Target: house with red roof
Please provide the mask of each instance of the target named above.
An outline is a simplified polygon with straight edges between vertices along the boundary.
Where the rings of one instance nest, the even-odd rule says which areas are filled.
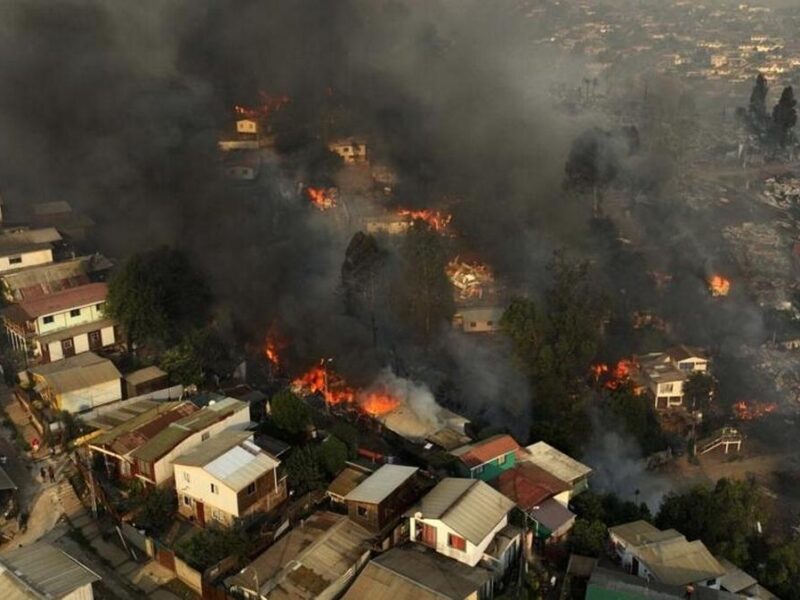
[[[103,310],[107,292],[107,285],[101,282],[87,284],[50,294],[25,299],[6,308],[3,312],[3,324],[10,343],[17,350],[23,351],[32,362],[47,363],[90,351],[97,351],[114,346],[117,342],[118,336],[114,321],[107,317]]]
[[[449,453],[457,458],[458,471],[460,476],[487,481],[491,481],[499,476],[504,472],[514,467],[520,454],[524,451],[512,436],[506,434],[499,434],[455,449]]]
[[[563,481],[551,473],[531,462],[522,460],[515,467],[502,473],[493,483],[497,490],[515,503],[516,507],[533,524],[532,528],[538,541],[549,543],[560,541],[571,529],[577,516],[568,509],[568,503],[572,487],[570,483]]]

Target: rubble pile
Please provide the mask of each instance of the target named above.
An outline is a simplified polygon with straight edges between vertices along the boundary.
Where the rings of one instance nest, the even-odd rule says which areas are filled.
[[[794,207],[800,206],[800,179],[794,178],[787,178],[783,179],[775,178],[770,178],[764,181],[765,188],[761,195],[762,201],[768,205],[778,209],[785,210]]]
[[[494,282],[494,278],[488,266],[478,263],[474,263],[462,262],[458,256],[447,264],[446,269],[447,276],[455,288],[458,299],[463,300],[482,299],[487,290]]]

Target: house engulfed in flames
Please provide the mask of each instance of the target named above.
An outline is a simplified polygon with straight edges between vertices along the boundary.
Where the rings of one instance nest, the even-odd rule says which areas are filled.
[[[726,297],[730,292],[731,288],[731,284],[730,280],[718,274],[714,274],[708,278],[707,282],[709,291],[713,297]]]
[[[636,394],[649,394],[653,399],[655,409],[660,410],[684,407],[684,384],[692,373],[709,373],[709,359],[703,350],[684,345],[679,345],[662,352],[656,352],[621,360],[612,368],[604,364],[596,365],[591,369],[594,380],[609,389],[617,389],[624,385],[631,385]]]
[[[456,300],[470,300],[483,299],[485,294],[489,293],[494,283],[494,278],[489,266],[476,262],[469,262],[463,261],[457,256],[447,264],[445,271],[456,291]]]

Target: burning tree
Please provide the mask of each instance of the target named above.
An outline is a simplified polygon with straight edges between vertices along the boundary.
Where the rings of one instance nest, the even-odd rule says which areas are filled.
[[[258,120],[263,120],[268,118],[272,113],[281,109],[291,101],[288,95],[278,95],[274,96],[264,91],[259,91],[259,104],[253,107],[248,107],[240,105],[234,106],[234,111],[237,117]]]
[[[718,274],[714,274],[707,280],[708,288],[713,297],[722,297],[726,296],[730,293],[731,285],[730,280]]]
[[[431,210],[423,209],[417,210],[399,209],[397,212],[399,216],[408,217],[414,221],[418,220],[423,222],[434,231],[441,233],[445,232],[452,219],[452,215],[435,210]]]

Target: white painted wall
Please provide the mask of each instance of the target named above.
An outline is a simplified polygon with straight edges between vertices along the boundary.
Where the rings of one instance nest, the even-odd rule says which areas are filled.
[[[466,540],[466,550],[462,551],[452,548],[448,544],[448,535],[452,534],[463,537],[439,520],[433,519],[410,519],[410,541],[422,541],[416,539],[416,521],[435,527],[437,532],[436,543],[436,552],[454,559],[473,567],[479,563],[483,556],[486,549],[499,531],[503,529],[508,523],[507,515],[503,518],[477,546]]]
[[[62,346],[60,341],[55,341],[48,344],[50,360],[53,362],[64,358]]]
[[[101,340],[103,347],[113,345],[116,341],[113,325],[102,329],[101,332]]]
[[[89,346],[88,333],[86,333],[73,337],[74,350],[76,354],[86,352],[90,350]]]
[[[238,500],[236,492],[224,485],[217,479],[199,467],[192,467],[175,464],[174,469],[176,490],[178,494],[179,502],[183,503],[183,497],[188,496],[205,504],[205,519],[208,521],[212,520],[213,509],[217,509],[234,516],[238,516]],[[211,491],[211,484],[216,485],[216,493]]]
[[[178,457],[199,445],[203,440],[203,434],[208,433],[210,438],[222,431],[227,429],[238,430],[245,430],[250,424],[249,406],[245,406],[242,410],[215,424],[203,431],[192,434],[154,464],[154,478],[157,486],[171,480],[174,475],[173,461]]]
[[[44,334],[66,328],[76,326],[101,320],[105,318],[102,309],[98,308],[102,303],[94,303],[72,307],[64,311],[50,315],[44,315],[39,317],[36,321],[36,330],[39,335]],[[72,309],[80,310],[80,314],[74,317],[70,314]],[[44,322],[50,318],[48,317],[52,317],[52,322]]]
[[[61,600],[93,600],[93,590],[91,584],[87,584],[66,595],[61,597]]]
[[[51,248],[47,248],[18,254],[6,255],[0,257],[0,272],[5,272],[17,269],[25,268],[37,265],[47,264],[53,262],[53,254]],[[20,258],[22,262],[14,263],[10,262],[12,258]]]
[[[60,409],[73,413],[92,409],[98,406],[122,399],[122,390],[121,379],[116,379],[111,381],[95,385],[90,387],[59,395]]]

